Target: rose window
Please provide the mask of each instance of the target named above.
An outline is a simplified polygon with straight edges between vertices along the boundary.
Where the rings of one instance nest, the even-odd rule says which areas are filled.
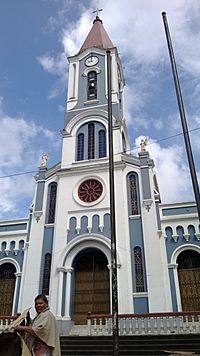
[[[79,186],[78,193],[78,198],[84,202],[88,203],[96,201],[102,194],[103,190],[103,188],[102,183],[95,179],[89,179],[85,181]]]

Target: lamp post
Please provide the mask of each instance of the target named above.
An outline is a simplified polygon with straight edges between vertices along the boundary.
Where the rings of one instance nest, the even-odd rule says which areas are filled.
[[[198,215],[200,221],[200,196],[198,182],[195,167],[192,151],[189,134],[188,130],[186,117],[184,107],[179,80],[176,64],[170,33],[168,24],[166,14],[165,12],[162,12],[163,21],[168,47],[171,64],[174,81],[176,92],[178,104],[180,115],[183,132],[186,150],[189,165],[192,183],[196,202]]]
[[[109,173],[110,195],[110,219],[111,241],[111,264],[112,286],[112,322],[113,344],[113,356],[119,356],[119,339],[118,318],[118,298],[117,275],[117,264],[116,241],[116,237],[115,214],[115,203],[114,180],[114,173],[113,150],[113,141],[112,108],[112,104],[111,81],[111,54],[110,50],[107,50],[107,77],[108,99],[108,122],[109,144]]]

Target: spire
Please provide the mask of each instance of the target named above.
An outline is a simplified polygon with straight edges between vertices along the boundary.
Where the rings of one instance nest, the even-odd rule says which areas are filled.
[[[100,48],[101,49],[105,49],[114,47],[114,46],[107,33],[103,26],[103,23],[99,16],[96,16],[95,20],[93,22],[93,26],[80,49],[79,53],[81,53],[85,50],[92,47]]]

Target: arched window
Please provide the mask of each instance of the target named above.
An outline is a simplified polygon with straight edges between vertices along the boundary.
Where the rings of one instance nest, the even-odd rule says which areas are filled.
[[[1,316],[10,315],[12,314],[12,309],[14,294],[15,285],[15,281],[16,277],[15,276],[16,270],[15,266],[10,263],[5,263],[0,266],[0,314]]]
[[[97,73],[94,71],[92,71],[88,73],[88,82],[87,95],[87,99],[90,100],[97,99]]]
[[[130,196],[131,203],[130,210],[130,214],[133,215],[137,215],[139,213],[138,210],[138,206],[137,189],[136,180],[136,176],[132,174],[129,178],[129,182]]]
[[[88,159],[93,159],[94,157],[94,147],[95,149],[94,144],[94,124],[92,123],[91,122],[88,126]]]
[[[198,251],[192,250],[185,250],[179,254],[177,259],[178,269],[178,275],[180,292],[182,308],[182,311],[198,311],[200,308],[200,292],[199,294],[200,288],[200,255]]]
[[[106,157],[107,146],[106,143],[106,130],[105,126],[101,122],[95,121],[91,121],[82,125],[78,130],[76,135],[77,139],[76,152],[76,160],[78,161],[91,159],[95,159],[103,157]]]
[[[142,259],[142,255],[141,248],[138,246],[134,248],[134,253],[135,269],[136,287],[136,292],[144,292],[144,277],[143,270]]]
[[[77,161],[79,161],[84,159],[84,134],[82,133],[81,132],[78,136],[77,151]]]
[[[55,219],[55,215],[56,201],[57,189],[57,185],[58,184],[54,183],[50,185],[50,191],[49,202],[48,219],[48,223],[54,223]]]
[[[45,255],[44,266],[43,281],[42,290],[42,294],[47,295],[49,295],[49,289],[50,279],[51,263],[51,255],[52,254],[48,253],[46,254]]]
[[[106,157],[106,134],[105,130],[100,130],[98,136],[99,134],[99,158]]]

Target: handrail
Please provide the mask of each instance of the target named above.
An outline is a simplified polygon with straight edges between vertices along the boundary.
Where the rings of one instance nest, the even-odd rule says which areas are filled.
[[[200,315],[200,311],[185,311],[183,312],[161,312],[155,313],[133,314],[118,314],[118,317],[121,318],[140,318],[151,317],[176,316],[189,316]],[[112,318],[112,314],[94,314],[90,312],[88,312],[87,317],[87,319],[100,318]]]
[[[4,319],[9,320],[14,320],[18,318],[18,316],[0,316],[0,320],[6,320]]]

